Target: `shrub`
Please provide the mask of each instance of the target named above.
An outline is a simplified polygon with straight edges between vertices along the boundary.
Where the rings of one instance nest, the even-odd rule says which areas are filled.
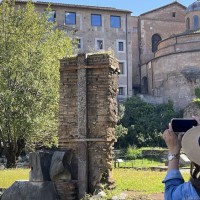
[[[133,160],[137,158],[141,158],[142,156],[142,152],[139,148],[138,150],[135,146],[130,146],[127,148],[126,155],[125,156],[127,160]]]
[[[174,111],[173,107],[173,103],[169,101],[168,103],[156,105],[144,102],[143,100],[136,96],[129,98],[124,102],[125,109],[123,117],[120,121],[123,127],[127,128],[128,132],[125,136],[119,137],[117,142],[115,145],[116,148],[126,148],[130,145],[131,146],[141,147],[146,146],[152,147],[156,146],[161,147],[165,147],[165,144],[162,138],[162,132],[168,127],[168,123],[170,122],[172,118],[178,117],[182,117],[182,113]]]

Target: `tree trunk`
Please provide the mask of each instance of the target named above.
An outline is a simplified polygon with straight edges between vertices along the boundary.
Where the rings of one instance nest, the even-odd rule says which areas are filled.
[[[3,153],[3,149],[2,144],[0,139],[0,157],[2,157]]]
[[[6,156],[7,160],[7,162],[6,167],[9,168],[15,168],[16,166],[16,158],[15,153],[12,153]]]
[[[17,150],[16,155],[17,159],[23,152],[23,155],[25,155],[25,143],[24,139],[18,139],[17,142]]]
[[[11,143],[9,143],[7,147],[5,149],[5,154],[7,161],[6,167],[9,168],[15,168],[16,166],[16,152],[15,145],[14,145]]]

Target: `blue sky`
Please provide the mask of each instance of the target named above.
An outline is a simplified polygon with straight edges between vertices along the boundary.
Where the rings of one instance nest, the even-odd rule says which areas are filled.
[[[170,3],[175,2],[172,0],[50,0],[47,1],[54,2],[59,3],[74,4],[85,5],[98,6],[113,7],[132,11],[132,15],[136,16],[141,14],[142,13],[147,12]],[[194,0],[179,0],[177,1],[187,7],[189,5],[196,1]],[[41,1],[46,1],[48,0],[40,0]]]

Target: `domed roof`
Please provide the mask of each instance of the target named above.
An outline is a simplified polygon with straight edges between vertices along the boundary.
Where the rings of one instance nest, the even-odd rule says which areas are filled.
[[[196,11],[200,11],[200,0],[197,0],[197,1],[188,6],[186,10],[187,14],[189,12]]]

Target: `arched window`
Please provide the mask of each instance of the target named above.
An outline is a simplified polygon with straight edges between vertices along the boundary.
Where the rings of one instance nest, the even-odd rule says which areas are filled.
[[[197,15],[196,14],[193,18],[194,26],[194,30],[197,30],[199,27],[199,19]]]
[[[152,52],[155,52],[157,49],[158,43],[162,40],[159,34],[154,34],[152,37]]]
[[[147,94],[148,92],[148,80],[146,76],[145,75],[142,79],[141,84],[141,93],[143,94]]]
[[[190,30],[190,19],[189,16],[186,20],[186,30]]]

